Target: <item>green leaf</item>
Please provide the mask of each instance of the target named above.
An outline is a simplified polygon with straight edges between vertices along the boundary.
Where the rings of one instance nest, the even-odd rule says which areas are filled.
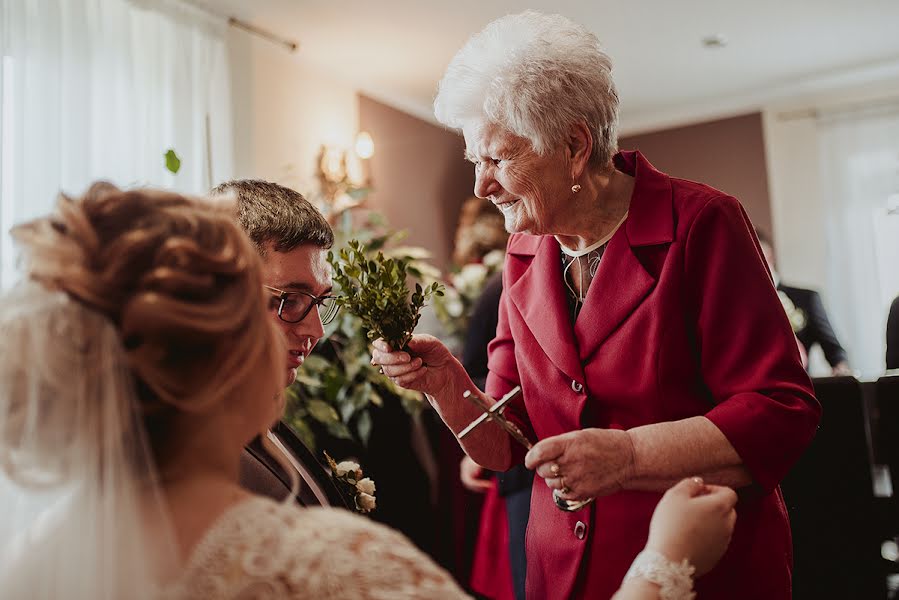
[[[174,150],[170,148],[164,155],[165,159],[165,166],[167,170],[176,175],[180,169],[181,163],[180,159]]]
[[[314,433],[313,432],[306,422],[300,419],[295,419],[293,420],[288,420],[288,424],[297,436],[310,450],[314,452],[317,446]]]
[[[308,406],[309,414],[318,421],[326,425],[334,423],[340,422],[340,418],[337,412],[332,406],[321,400],[314,399],[309,401]]]

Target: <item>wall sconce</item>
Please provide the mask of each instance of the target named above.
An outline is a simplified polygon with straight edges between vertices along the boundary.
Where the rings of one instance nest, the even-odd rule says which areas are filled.
[[[354,147],[350,149],[337,146],[322,146],[319,158],[317,175],[321,186],[321,192],[328,205],[328,212],[338,213],[360,204],[371,188],[370,178],[368,174],[366,161],[374,155],[374,143],[370,134],[364,131],[357,134]]]

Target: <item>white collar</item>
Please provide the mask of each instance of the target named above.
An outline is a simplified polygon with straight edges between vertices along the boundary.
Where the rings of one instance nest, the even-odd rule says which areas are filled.
[[[629,211],[626,211],[621,219],[609,233],[601,238],[601,239],[582,250],[572,250],[560,243],[561,252],[571,257],[578,258],[586,255],[605,244],[611,239],[627,218]]]

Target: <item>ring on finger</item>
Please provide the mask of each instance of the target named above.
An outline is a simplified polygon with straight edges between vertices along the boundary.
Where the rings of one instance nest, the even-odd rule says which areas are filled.
[[[550,465],[550,471],[554,477],[560,477],[560,474],[561,470],[558,464],[554,463]]]

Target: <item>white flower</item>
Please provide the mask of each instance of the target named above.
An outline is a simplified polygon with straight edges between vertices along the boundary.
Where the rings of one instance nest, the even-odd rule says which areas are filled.
[[[360,469],[360,465],[358,463],[351,461],[342,461],[336,465],[336,476],[341,477],[345,476],[348,473],[354,473]]]
[[[462,302],[458,296],[452,298],[448,298],[445,303],[447,313],[451,316],[455,318],[461,316],[464,310],[464,306]]]
[[[488,269],[493,270],[500,268],[503,265],[505,257],[505,251],[501,249],[497,249],[489,252],[483,257],[482,262]]]
[[[366,493],[359,493],[356,497],[355,501],[358,510],[364,513],[370,512],[372,510],[376,507],[376,502],[374,497]]]
[[[478,263],[473,263],[463,266],[461,269],[452,279],[453,285],[459,289],[463,294],[470,295],[479,291],[487,275],[487,268],[484,264]]]
[[[370,478],[366,477],[358,481],[356,485],[357,490],[362,493],[369,495],[373,495],[376,489],[375,484]]]

